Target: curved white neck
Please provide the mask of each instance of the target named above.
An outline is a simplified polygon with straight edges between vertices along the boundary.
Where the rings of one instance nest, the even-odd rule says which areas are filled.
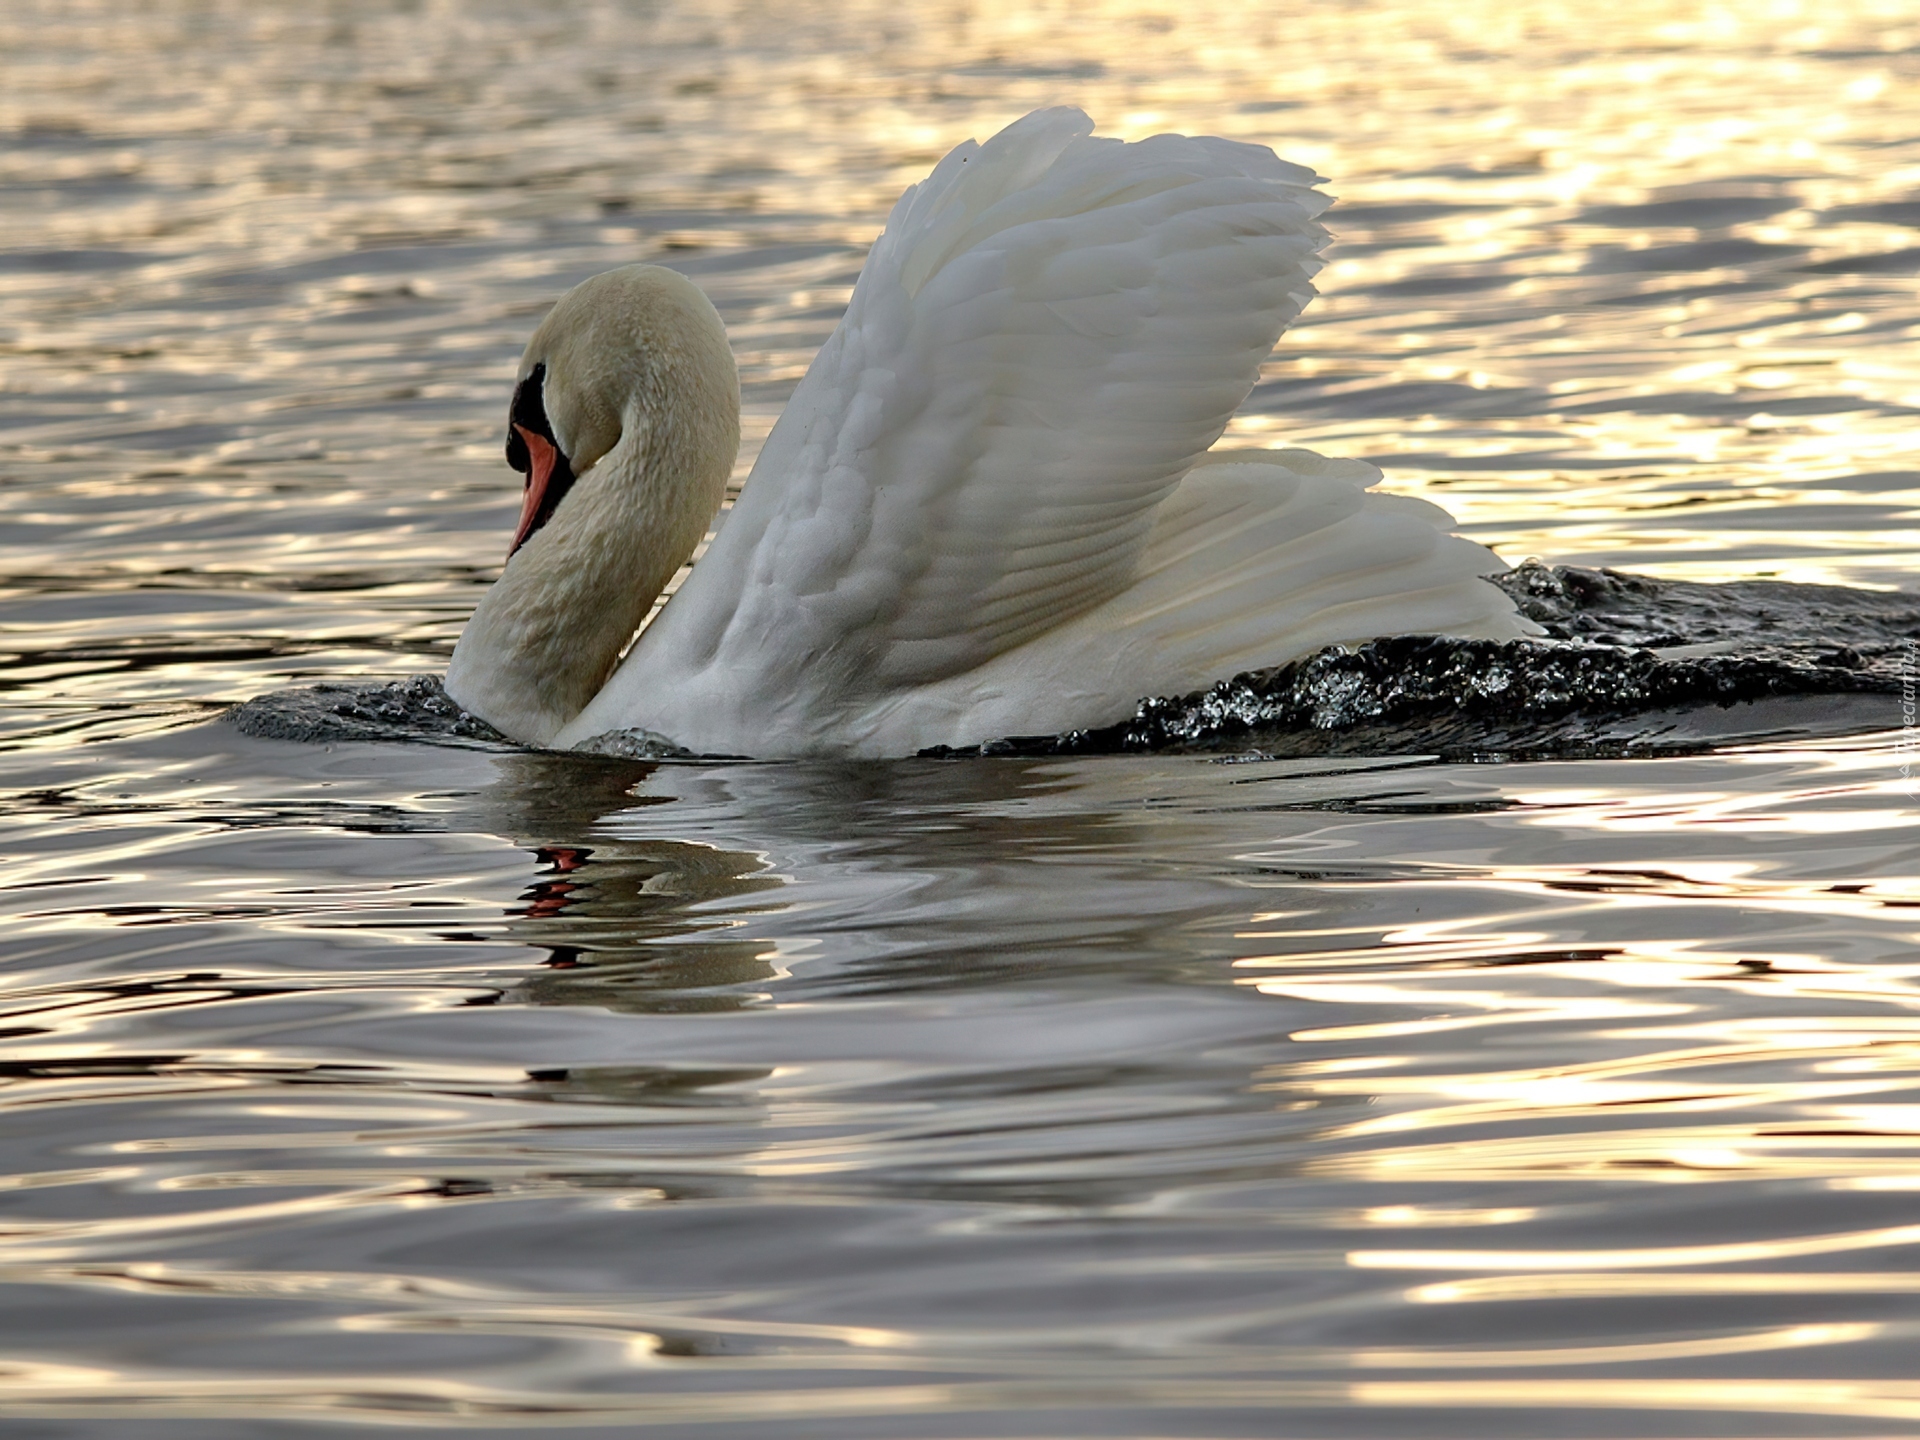
[[[628,405],[619,443],[578,479],[553,517],[522,546],[476,608],[449,662],[445,688],[455,701],[515,740],[543,746],[597,694],[668,580],[690,557],[718,510],[738,442],[737,407],[649,405],[638,395]]]

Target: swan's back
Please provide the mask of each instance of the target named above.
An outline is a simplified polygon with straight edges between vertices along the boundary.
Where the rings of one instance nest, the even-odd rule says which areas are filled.
[[[559,737],[567,744],[613,728],[651,729],[698,750],[775,755],[823,751],[883,753],[994,738],[995,718],[966,719],[968,676],[1018,665],[1023,648],[1080,628],[1134,585],[1163,503],[1225,428],[1280,334],[1308,301],[1326,232],[1314,219],[1329,203],[1310,174],[1261,146],[1167,135],[1132,144],[1091,137],[1092,123],[1076,109],[1030,114],[986,143],[959,147],[899,200],[862,273],[844,318],[800,383],[712,547],[599,696]],[[1072,724],[1103,723],[1154,689],[1152,674],[1105,682],[1126,688]]]

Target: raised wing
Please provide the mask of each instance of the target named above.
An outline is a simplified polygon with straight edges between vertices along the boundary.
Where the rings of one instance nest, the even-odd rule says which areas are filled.
[[[963,144],[899,200],[860,277],[846,315],[795,391],[714,545],[639,643],[625,668],[574,730],[602,721],[659,728],[696,747],[700,716],[735,707],[756,725],[828,723],[830,714],[964,672],[1107,600],[1131,583],[1158,505],[1221,433],[1281,332],[1308,301],[1325,231],[1313,219],[1328,205],[1310,173],[1255,145],[1167,135],[1132,144],[1091,137],[1092,121],[1075,109],[1030,114],[983,145]]]

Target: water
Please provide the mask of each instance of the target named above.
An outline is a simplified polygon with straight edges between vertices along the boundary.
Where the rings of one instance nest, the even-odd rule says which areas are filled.
[[[513,359],[546,302],[587,273],[642,257],[683,267],[713,293],[740,349],[751,454],[837,312],[890,199],[949,145],[1044,102],[1081,102],[1114,134],[1185,128],[1266,142],[1330,175],[1342,245],[1235,436],[1371,457],[1504,553],[1666,576],[1901,586],[1919,551],[1920,30],[1905,4],[1693,8],[1622,0],[1607,15],[1488,3],[939,8],[310,3],[66,4],[0,14],[0,831],[0,1079],[0,1430],[25,1437],[301,1437],[359,1428],[709,1437],[1763,1436],[1919,1433],[1920,951],[1914,789],[1895,702],[1866,730],[1774,713],[1703,753],[1473,764],[1406,748],[1346,756],[1040,756],[849,765],[663,764],[438,745],[262,740],[209,717],[258,692],[433,671],[501,558],[518,497],[497,449]]]

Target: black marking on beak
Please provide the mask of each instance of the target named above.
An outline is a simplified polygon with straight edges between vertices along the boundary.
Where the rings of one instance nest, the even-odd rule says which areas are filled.
[[[555,460],[530,522],[523,527],[513,547],[515,551],[552,516],[576,479],[569,458],[555,437],[545,408],[543,391],[546,368],[541,362],[516,386],[511,403],[505,451],[507,463],[533,483],[533,462],[527,444],[520,433],[523,429],[546,440],[554,448]]]
[[[511,402],[506,445],[506,457],[510,467],[524,475],[530,473],[531,463],[527,448],[514,427],[522,426],[547,440],[560,450],[545,411],[543,392],[546,367],[541,363],[535,365],[529,375],[516,385]]]

